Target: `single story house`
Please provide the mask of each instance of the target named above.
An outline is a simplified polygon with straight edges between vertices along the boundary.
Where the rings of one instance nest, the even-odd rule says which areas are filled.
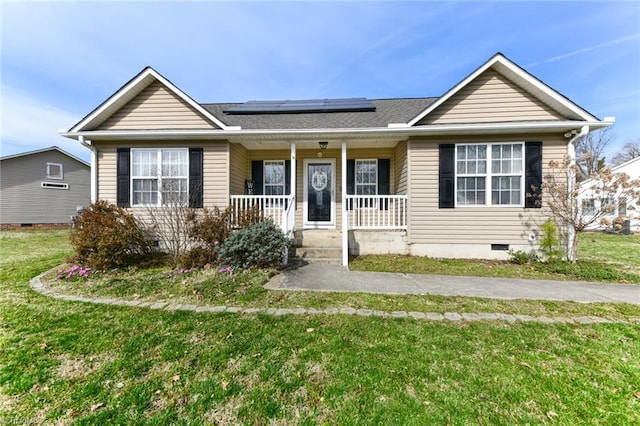
[[[640,200],[631,198],[622,195],[622,190],[618,190],[617,193],[607,193],[602,191],[602,183],[596,179],[589,179],[580,183],[580,192],[578,196],[582,212],[588,221],[590,214],[594,214],[598,211],[603,211],[603,205],[610,206],[611,211],[601,217],[589,226],[588,229],[597,230],[603,230],[612,229],[627,232],[640,232]],[[611,171],[614,175],[623,174],[628,176],[631,181],[640,182],[640,157],[638,157],[612,168]],[[628,220],[628,226],[621,229],[612,226],[618,220]],[[640,187],[636,187],[635,191],[640,192]],[[606,225],[601,222],[601,218],[605,220]]]
[[[70,225],[73,218],[79,210],[90,204],[90,164],[54,146],[48,148],[7,156],[0,158],[0,224],[2,228],[61,225]]]
[[[241,103],[199,103],[148,66],[63,135],[77,140],[92,151],[92,199],[105,199],[136,211],[163,204],[163,187],[195,208],[231,205],[237,209],[256,204],[288,233],[295,236],[303,256],[335,257],[346,266],[350,254],[390,253],[463,258],[507,258],[507,250],[530,249],[538,243],[538,227],[545,219],[536,200],[548,162],[566,156],[575,138],[611,124],[612,119],[600,120],[498,52],[440,97],[381,99],[366,98],[260,101]]]

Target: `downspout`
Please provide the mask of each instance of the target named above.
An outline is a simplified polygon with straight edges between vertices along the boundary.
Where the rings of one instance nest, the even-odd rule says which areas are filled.
[[[589,126],[582,126],[578,133],[568,141],[567,148],[567,156],[569,160],[568,171],[567,194],[571,201],[573,197],[573,192],[575,187],[576,177],[575,171],[576,161],[576,151],[575,142],[589,133]],[[576,260],[570,258],[571,248],[572,250],[571,243],[575,237],[575,228],[572,223],[567,222],[567,244],[566,251],[568,259],[572,261]]]
[[[92,145],[90,140],[85,141],[84,136],[80,135],[78,139],[82,146],[88,148],[91,152],[90,175],[90,189],[91,197],[90,199],[91,203],[95,203],[97,200],[97,149]]]

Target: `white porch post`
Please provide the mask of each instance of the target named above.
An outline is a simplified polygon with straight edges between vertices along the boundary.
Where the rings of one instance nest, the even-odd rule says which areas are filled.
[[[296,189],[296,144],[291,142],[291,147],[290,160],[291,164],[290,173],[290,182],[291,194],[294,198],[295,203]]]
[[[348,216],[346,202],[347,176],[347,149],[346,142],[343,141],[341,145],[341,189],[342,211],[342,266],[348,266],[348,256],[349,252],[348,241]]]

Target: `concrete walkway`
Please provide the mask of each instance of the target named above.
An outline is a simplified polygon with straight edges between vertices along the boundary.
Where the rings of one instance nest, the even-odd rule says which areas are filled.
[[[430,312],[384,311],[343,307],[334,307],[322,309],[308,308],[250,308],[219,305],[206,305],[178,304],[170,300],[161,300],[147,301],[113,298],[78,296],[60,293],[48,288],[42,278],[48,271],[30,280],[30,285],[33,290],[46,296],[70,302],[79,302],[170,311],[183,311],[222,313],[281,315],[349,315],[371,317],[398,318],[409,318],[417,320],[458,322],[459,321],[503,321],[511,323],[520,322],[583,324],[613,323],[628,324],[640,324],[640,318],[629,318],[625,321],[594,316],[562,317],[535,316],[499,313],[484,313],[448,312],[442,313]],[[355,272],[349,272],[346,268],[315,265],[287,271],[273,278],[265,287],[274,289],[340,291],[369,291],[364,289],[369,288],[380,292],[398,294],[426,294],[424,288],[408,285],[407,291],[394,291],[400,288],[394,285],[397,281],[402,282],[404,274],[386,274]],[[352,288],[334,290],[330,287],[336,287],[341,283],[346,284],[351,281]],[[419,274],[418,281],[427,278]],[[298,286],[291,285],[292,279]],[[432,277],[437,282],[439,277]],[[299,287],[303,284],[309,288]],[[325,285],[318,282],[329,283]]]
[[[598,283],[501,278],[467,277],[415,274],[351,271],[344,266],[308,264],[287,270],[276,276],[267,284],[267,288],[276,289],[345,292],[360,292],[390,294],[421,294],[476,297],[502,299],[526,299],[560,301],[620,303],[640,304],[640,285],[606,284]]]

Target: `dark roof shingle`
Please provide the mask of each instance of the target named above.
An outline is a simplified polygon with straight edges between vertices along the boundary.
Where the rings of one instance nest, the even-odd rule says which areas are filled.
[[[361,128],[386,128],[391,123],[407,123],[434,102],[438,98],[403,98],[401,99],[380,99],[371,101],[376,107],[376,111],[358,112],[343,112],[272,114],[251,114],[245,115],[225,114],[224,110],[242,104],[236,103],[217,103],[201,104],[202,107],[229,126],[239,126],[243,129],[267,130],[272,129],[338,129]]]

